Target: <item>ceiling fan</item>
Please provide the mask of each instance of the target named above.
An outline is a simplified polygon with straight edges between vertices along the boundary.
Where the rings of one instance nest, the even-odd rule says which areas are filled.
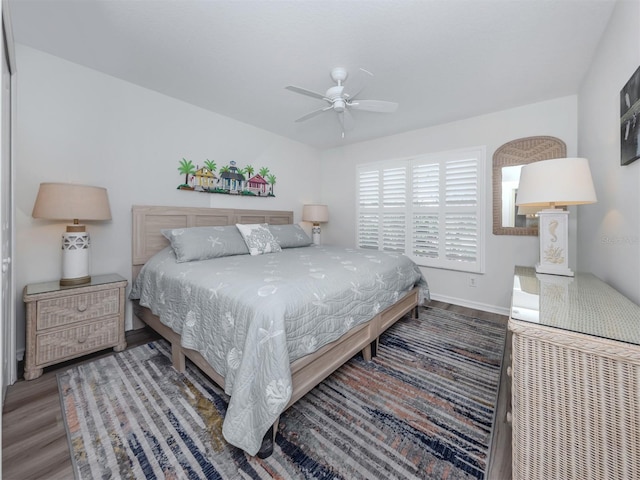
[[[337,85],[329,88],[324,95],[304,88],[290,85],[285,88],[291,91],[318,99],[324,100],[329,105],[313,111],[295,120],[297,122],[302,122],[318,115],[324,112],[332,110],[336,113],[342,127],[342,137],[344,138],[345,132],[353,128],[354,120],[349,110],[356,110],[381,113],[393,113],[398,107],[398,103],[379,100],[360,100],[356,98],[364,87],[361,87],[350,94],[345,91],[344,83],[348,76],[346,69],[341,67],[337,67],[331,70],[331,77]],[[370,72],[360,69],[364,73],[373,76]]]

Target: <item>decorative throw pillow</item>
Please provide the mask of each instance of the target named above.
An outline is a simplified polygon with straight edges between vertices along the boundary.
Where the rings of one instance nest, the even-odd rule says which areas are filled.
[[[168,229],[162,230],[162,234],[169,240],[177,258],[178,263],[235,255],[240,255],[249,253],[245,243],[237,228],[233,225],[223,226],[197,227],[178,229]]]
[[[303,247],[311,245],[312,241],[299,224],[286,224],[284,225],[269,225],[268,228],[277,241],[281,248],[288,248]]]
[[[267,224],[236,224],[236,226],[242,236],[251,255],[258,255],[268,253],[280,252],[282,249],[268,228]]]

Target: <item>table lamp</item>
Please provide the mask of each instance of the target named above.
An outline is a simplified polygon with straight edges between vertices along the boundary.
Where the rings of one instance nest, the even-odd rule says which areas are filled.
[[[556,275],[575,276],[568,266],[568,211],[555,207],[562,206],[596,203],[597,200],[588,161],[584,158],[560,158],[531,163],[522,167],[517,195],[516,205],[528,207],[533,206],[542,208],[539,213],[540,262],[536,266],[536,272]]]
[[[111,215],[106,188],[64,183],[41,183],[39,189],[31,217],[53,220],[73,220],[73,224],[67,225],[66,231],[62,236],[62,277],[59,284],[64,286],[84,284],[90,282],[91,278],[89,274],[89,255],[90,237],[80,220],[111,220]]]
[[[312,231],[312,239],[314,244],[319,245],[321,240],[321,234],[320,223],[328,222],[328,209],[327,205],[308,204],[303,206],[302,220],[314,223],[313,224]]]

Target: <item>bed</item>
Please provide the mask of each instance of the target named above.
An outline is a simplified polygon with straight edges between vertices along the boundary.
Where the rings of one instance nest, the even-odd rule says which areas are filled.
[[[298,246],[260,255],[250,251],[196,260],[184,256],[178,241],[185,242],[183,233],[219,231],[233,234],[236,224],[247,225],[268,224],[272,232],[294,229],[292,212],[181,207],[133,206],[132,274],[134,279],[131,295],[135,315],[171,343],[173,365],[179,371],[184,371],[187,357],[231,397],[223,425],[223,434],[227,441],[252,455],[266,456],[270,454],[280,414],[358,352],[370,361],[379,335],[427,298],[428,289],[418,267],[402,255],[366,250],[343,249],[327,246]]]

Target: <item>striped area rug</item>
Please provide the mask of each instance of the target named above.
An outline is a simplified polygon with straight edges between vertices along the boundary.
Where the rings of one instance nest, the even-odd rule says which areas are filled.
[[[227,444],[220,431],[227,402],[225,394],[188,362],[187,372],[181,375],[171,368],[169,345],[161,340],[72,368],[57,376],[76,478],[264,479],[451,479],[484,478],[498,387],[506,324],[469,317],[436,308],[422,308],[418,319],[404,318],[382,336],[376,359],[368,363],[357,355],[282,415],[273,456],[263,460],[246,456],[243,452]]]

